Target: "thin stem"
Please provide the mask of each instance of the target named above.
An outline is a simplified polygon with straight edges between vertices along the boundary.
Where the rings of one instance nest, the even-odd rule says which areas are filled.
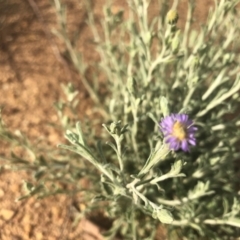
[[[224,220],[222,219],[209,219],[203,220],[203,223],[209,225],[227,225],[237,227],[239,228],[240,226],[240,219],[236,218],[231,218],[229,219]],[[197,219],[186,220],[179,220],[181,221],[174,220],[171,224],[171,225],[178,226],[183,226],[190,225],[190,223],[194,222],[199,224],[199,219],[195,218]]]
[[[228,225],[240,228],[240,219],[238,218],[230,218],[225,220],[219,219],[207,219],[203,221],[205,224],[214,225]]]
[[[123,172],[124,167],[122,157],[121,140],[120,142],[119,136],[118,138],[114,140],[116,140],[118,155],[117,153],[119,165],[121,172]]]
[[[172,7],[172,9],[177,9],[177,8],[179,1],[180,0],[174,0]]]
[[[213,194],[214,192],[212,191],[211,191],[201,194],[191,197],[187,198],[184,198],[180,200],[166,200],[161,198],[157,198],[158,202],[165,205],[172,206],[177,206],[182,205],[186,203],[194,200],[204,196],[208,196]]]
[[[133,240],[137,240],[136,226],[135,221],[135,208],[134,204],[132,204],[131,215],[131,219],[132,233],[132,238]]]
[[[133,118],[133,124],[131,133],[131,137],[134,150],[135,154],[136,154],[137,160],[139,160],[138,147],[136,139],[136,137],[138,130],[138,120],[137,116],[138,108],[139,104],[134,104],[136,103],[136,99],[133,97],[131,97],[131,106]]]
[[[187,44],[189,33],[190,28],[192,19],[193,8],[193,4],[191,0],[190,3],[188,5],[188,11],[187,20],[185,25],[184,32],[183,46],[187,51],[188,47],[187,49]]]
[[[186,107],[188,104],[195,90],[195,89],[193,86],[188,92],[187,96],[186,97],[183,104],[183,107]]]

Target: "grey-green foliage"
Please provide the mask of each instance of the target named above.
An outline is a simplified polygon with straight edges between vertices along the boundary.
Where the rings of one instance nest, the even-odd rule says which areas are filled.
[[[110,126],[104,125],[108,133],[113,137],[114,141],[108,143],[116,155],[104,156],[107,162],[104,166],[102,182],[110,188],[103,196],[111,202],[114,196],[114,208],[119,209],[113,216],[120,222],[123,217],[120,209],[125,212],[132,212],[133,206],[137,213],[134,219],[129,220],[130,226],[126,234],[132,231],[132,238],[143,238],[137,230],[144,218],[138,215],[139,210],[169,224],[169,234],[177,233],[180,228],[183,239],[198,239],[206,237],[210,239],[229,239],[240,235],[239,196],[238,192],[239,188],[238,174],[236,169],[239,157],[239,142],[240,138],[239,123],[239,91],[240,87],[239,64],[239,19],[235,7],[239,1],[229,1],[223,0],[215,2],[215,7],[209,14],[207,22],[196,31],[192,26],[193,1],[189,2],[187,19],[184,29],[177,29],[176,25],[164,22],[160,14],[150,21],[148,14],[149,1],[129,0],[128,17],[124,19],[123,11],[113,14],[110,5],[104,7],[104,18],[102,22],[103,36],[99,33],[94,20],[94,16],[88,4],[89,24],[92,30],[100,57],[99,72],[105,76],[106,81],[105,86],[109,94],[104,99],[104,105],[107,110],[107,120],[114,121]],[[197,146],[191,149],[189,154],[178,152],[171,152],[163,141],[159,129],[159,122],[163,116],[179,112],[188,113],[198,126],[197,141]],[[123,205],[118,202],[123,196],[128,204]],[[101,163],[101,157],[95,160]],[[106,175],[105,170],[113,179]],[[119,230],[121,224],[114,230]],[[111,213],[112,202],[109,207]]]
[[[105,214],[114,220],[113,228],[105,234],[112,239],[118,232],[126,239],[154,239],[156,227],[160,222],[167,224],[169,239],[177,239],[178,234],[183,239],[234,239],[240,235],[239,180],[238,174],[240,133],[239,106],[240,99],[239,94],[240,87],[239,64],[239,18],[235,7],[239,1],[220,0],[215,2],[215,6],[209,14],[207,22],[196,31],[191,25],[193,18],[193,1],[189,1],[187,20],[183,29],[178,29],[176,25],[164,21],[166,14],[163,10],[150,22],[148,14],[149,0],[129,0],[127,12],[128,17],[124,19],[124,12],[113,13],[110,4],[104,7],[104,18],[101,22],[102,29],[97,28],[89,0],[85,2],[88,13],[88,23],[93,33],[96,48],[101,58],[97,67],[93,66],[96,76],[102,76],[106,79],[104,87],[108,94],[104,97],[97,93],[102,89],[93,88],[86,78],[87,65],[80,54],[72,45],[68,38],[65,24],[60,25],[60,31],[56,34],[63,39],[70,56],[87,90],[102,113],[103,130],[100,136],[102,141],[97,142],[93,135],[84,136],[86,125],[77,123],[76,129],[60,114],[64,128],[69,130],[65,134],[71,145],[59,146],[78,154],[81,158],[74,154],[69,157],[69,165],[79,173],[84,172],[75,181],[85,176],[92,180],[93,186],[89,192],[90,197],[95,193],[94,203],[101,208],[101,201],[106,201]],[[162,117],[179,112],[189,114],[198,128],[197,135],[197,146],[191,148],[190,153],[176,152],[170,151],[159,129],[159,123]],[[59,20],[64,17],[61,13],[61,2],[55,0]],[[56,107],[61,112],[61,104]],[[68,156],[66,152],[61,152],[64,156]],[[31,185],[30,191],[36,189]]]

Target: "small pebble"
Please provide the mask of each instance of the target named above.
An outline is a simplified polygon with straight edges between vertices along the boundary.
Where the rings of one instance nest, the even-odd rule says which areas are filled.
[[[11,219],[13,217],[14,213],[14,211],[7,209],[1,209],[0,212],[0,216],[2,216],[5,221],[6,219],[6,221]]]
[[[4,193],[3,189],[0,188],[0,198],[2,198],[3,197],[5,193]]]

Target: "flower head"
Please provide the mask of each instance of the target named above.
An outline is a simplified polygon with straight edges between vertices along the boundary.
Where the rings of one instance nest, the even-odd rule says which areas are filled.
[[[178,14],[176,10],[177,9],[170,9],[168,13],[167,14],[167,22],[172,25],[176,24],[178,20]]]
[[[196,145],[196,139],[194,135],[197,130],[197,128],[193,125],[193,121],[191,119],[190,120],[188,115],[184,114],[172,114],[168,116],[167,116],[162,120],[160,124],[160,128],[164,135],[165,141],[165,142],[169,144],[170,149],[176,151],[180,149],[181,149],[186,152],[189,151],[189,145]]]

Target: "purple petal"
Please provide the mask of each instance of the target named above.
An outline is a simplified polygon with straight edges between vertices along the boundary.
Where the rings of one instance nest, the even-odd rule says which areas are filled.
[[[195,139],[195,133],[191,132],[193,133],[188,133],[188,139]]]
[[[182,150],[186,152],[190,150],[189,149],[188,145],[187,140],[183,140],[181,144],[181,146]]]
[[[166,143],[170,143],[171,144],[177,141],[175,137],[171,136],[169,136],[168,138],[167,136]]]
[[[187,126],[191,126],[193,123],[193,121],[191,120],[187,120],[186,123]]]
[[[182,114],[182,116],[181,114],[179,118],[181,119],[181,122],[186,123],[188,122],[188,116],[186,114]]]
[[[188,141],[190,144],[195,146],[196,144],[196,139],[190,138],[189,137]]]
[[[192,131],[197,131],[199,129],[196,127],[191,126],[189,129]]]
[[[176,141],[170,143],[170,148],[176,151],[180,148],[180,142]]]

